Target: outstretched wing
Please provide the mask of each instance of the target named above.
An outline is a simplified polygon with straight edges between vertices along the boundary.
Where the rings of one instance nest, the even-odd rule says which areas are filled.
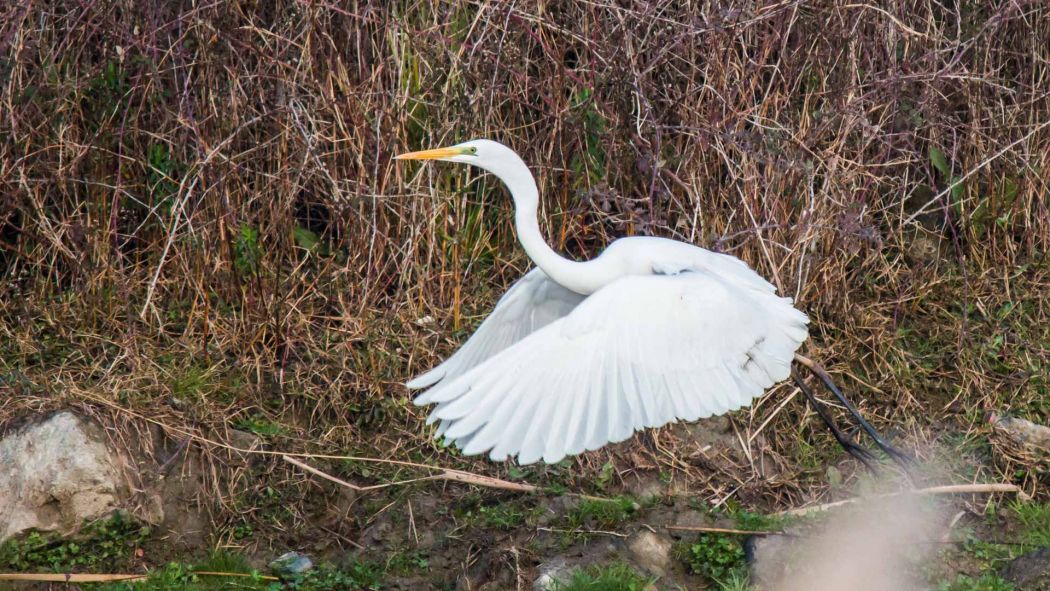
[[[448,359],[436,367],[406,383],[407,387],[413,389],[423,388],[439,383],[446,383],[460,376],[539,329],[571,312],[585,297],[561,286],[548,278],[539,268],[535,268],[520,279],[500,298],[491,314],[487,317],[472,336]]]
[[[672,275],[626,276],[594,293],[564,317],[540,329],[458,377],[441,383],[415,399],[417,404],[437,403],[428,420],[446,423],[445,435],[470,455],[488,451],[494,461],[517,455],[519,463],[528,464],[541,458],[550,464],[570,455],[628,438],[637,429],[659,426],[678,419],[691,420],[724,413],[746,405],[773,384],[788,377],[794,352],[807,337],[807,318],[786,299],[768,291],[725,280],[704,270]]]

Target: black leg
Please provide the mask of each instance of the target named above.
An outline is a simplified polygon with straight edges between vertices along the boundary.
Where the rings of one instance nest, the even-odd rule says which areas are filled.
[[[834,383],[828,373],[820,366],[808,358],[796,354],[795,359],[805,366],[818,377],[827,389],[840,401],[861,427],[873,440],[878,447],[890,457],[904,466],[913,465],[914,459],[910,455],[898,449],[886,442],[874,427],[864,419],[857,408],[851,403]]]
[[[830,430],[837,441],[845,451],[862,463],[869,471],[875,472],[874,464],[875,458],[869,450],[859,445],[848,435],[839,428],[822,402],[817,400],[813,393],[793,368],[791,374],[795,382],[818,415]]]

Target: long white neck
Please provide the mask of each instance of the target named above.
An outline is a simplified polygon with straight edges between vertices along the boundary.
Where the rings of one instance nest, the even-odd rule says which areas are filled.
[[[551,279],[565,288],[581,294],[587,295],[601,288],[612,279],[598,261],[582,262],[573,261],[560,255],[547,244],[540,230],[538,218],[539,194],[535,180],[525,164],[519,160],[491,171],[505,183],[510,191],[515,205],[515,223],[519,241],[530,259]]]

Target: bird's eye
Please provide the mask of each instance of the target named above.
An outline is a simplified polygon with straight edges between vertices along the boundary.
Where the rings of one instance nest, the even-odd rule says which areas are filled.
[[[472,155],[476,155],[478,150],[477,149],[476,147],[469,147],[468,149],[468,153]]]

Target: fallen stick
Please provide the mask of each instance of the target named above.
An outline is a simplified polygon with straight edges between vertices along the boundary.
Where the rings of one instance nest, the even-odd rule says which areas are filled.
[[[443,473],[423,478],[426,480],[448,480],[471,484],[479,486],[524,492],[542,492],[541,488],[537,486],[523,483],[516,483],[492,477],[484,476],[456,470],[445,469]]]
[[[172,431],[192,440],[214,447],[244,454],[278,456],[290,463],[332,482],[359,492],[374,490],[421,481],[436,480],[454,481],[492,488],[522,492],[542,492],[541,487],[520,483],[515,483],[491,477],[482,476],[458,470],[414,462],[357,456],[347,456],[323,454],[292,453],[275,450],[264,450],[244,449],[204,437],[193,432],[170,425],[146,416],[89,393],[82,393],[85,397],[117,411],[124,413],[158,426],[166,431]],[[326,459],[377,463],[435,471],[440,473],[423,477],[395,482],[368,486],[358,486],[321,471],[295,459],[295,457],[302,458]],[[609,501],[605,498],[576,493],[571,496],[592,500]]]
[[[165,430],[180,434],[190,440],[196,441],[215,448],[224,449],[242,454],[269,456],[280,456],[285,460],[326,479],[357,491],[367,491],[427,480],[449,480],[523,492],[537,492],[543,490],[536,486],[511,482],[491,477],[477,475],[459,470],[415,462],[358,456],[300,453],[275,450],[244,449],[205,437],[146,416],[89,393],[81,393],[84,397],[108,407],[155,425]],[[434,475],[390,483],[361,487],[322,472],[294,458],[307,458],[365,462],[414,468],[440,472]],[[600,500],[606,499],[580,494],[579,497]]]
[[[616,532],[601,530],[569,529],[542,527],[538,527],[536,531],[542,531],[554,533],[571,534],[598,535],[606,535],[621,538],[625,538],[630,537],[626,534]]]
[[[532,485],[507,481],[501,479],[445,468],[435,468],[442,471],[440,473],[412,479],[367,486],[359,486],[338,478],[287,455],[281,455],[284,460],[306,471],[332,482],[359,492],[368,491],[423,481],[444,480],[460,482],[480,486],[520,492],[541,492],[540,487]]]
[[[920,489],[862,497],[857,497],[820,505],[784,511],[775,515],[792,516],[804,515],[811,512],[819,512],[873,498],[887,498],[908,495],[966,494],[989,493],[1016,493],[1023,498],[1028,498],[1020,487],[1010,484],[966,484],[964,485],[951,485],[937,486]]]
[[[280,581],[279,577],[256,574],[257,573],[243,573],[225,572],[203,571],[190,571],[192,574],[197,575],[221,577],[245,577],[256,578],[260,580],[271,581]]]
[[[149,574],[99,574],[81,573],[77,574],[69,573],[0,573],[0,581],[45,582],[76,583],[94,583],[140,581],[147,579]],[[245,573],[202,571],[190,571],[196,575],[223,577],[251,577],[269,581],[280,581],[278,577]]]
[[[365,462],[424,469],[434,471],[442,471],[451,470],[436,466],[408,461],[358,456],[320,454],[260,449],[245,449],[205,437],[194,432],[171,425],[121,406],[113,402],[85,391],[77,391],[79,396],[161,428],[166,432],[170,431],[196,442],[218,449],[223,449],[245,455],[274,456]]]
[[[913,491],[905,491],[898,493],[891,493],[883,496],[893,496],[912,493],[917,494],[956,494],[979,493],[994,493],[999,492],[1006,493],[1011,492],[1024,494],[1021,488],[1012,484],[998,483],[1000,484],[978,484],[956,485],[947,485],[930,487]]]
[[[771,531],[749,530],[726,528],[698,526],[684,526],[664,525],[665,529],[680,531],[684,531],[708,533],[714,533],[738,535],[786,535],[790,536],[795,535],[782,531]]]
[[[94,583],[144,580],[148,577],[144,574],[67,574],[45,573],[0,573],[0,581],[47,582],[72,583]]]

